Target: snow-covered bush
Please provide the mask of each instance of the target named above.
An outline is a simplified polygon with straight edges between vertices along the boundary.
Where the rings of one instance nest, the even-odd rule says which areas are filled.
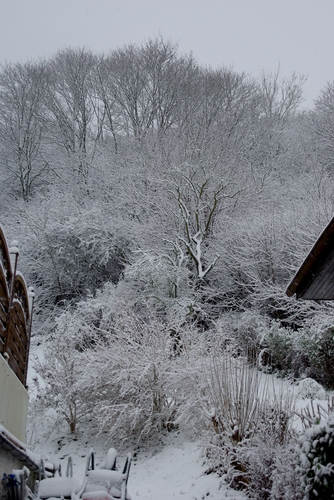
[[[305,320],[303,328],[300,328],[295,331],[288,327],[282,326],[279,321],[272,321],[270,327],[265,334],[264,341],[270,353],[273,367],[285,373],[290,373],[297,378],[312,378],[319,382],[325,386],[330,387],[334,387],[334,370],[332,365],[332,361],[334,353],[334,331],[332,327],[328,325],[333,321],[333,316],[330,310],[319,312],[317,316]]]
[[[296,390],[296,396],[300,399],[319,399],[321,400],[326,399],[326,392],[322,386],[317,382],[313,378],[307,377],[299,382],[298,386]]]
[[[34,379],[36,396],[32,404],[34,415],[44,417],[46,413],[50,410],[54,412],[53,427],[58,420],[58,424],[65,420],[69,427],[71,433],[76,432],[78,423],[89,414],[89,407],[90,401],[85,396],[82,384],[82,374],[86,367],[82,362],[82,354],[77,348],[77,337],[73,336],[71,331],[66,331],[66,325],[60,324],[67,319],[64,314],[60,319],[60,323],[52,336],[45,342],[42,357],[36,359],[34,367],[39,376]]]
[[[333,313],[331,305],[323,304],[323,309],[319,309],[316,316],[312,315],[304,320],[304,327],[295,329],[285,325],[280,321],[271,319],[267,316],[251,309],[242,313],[235,312],[222,314],[215,322],[214,330],[219,336],[225,347],[229,349],[232,355],[237,355],[242,352],[247,354],[248,360],[253,363],[257,361],[258,366],[263,372],[278,371],[285,375],[291,375],[296,378],[312,378],[326,387],[334,387],[334,370],[332,361],[334,354],[334,342]]]
[[[215,321],[214,326],[213,335],[220,339],[224,348],[228,350],[232,356],[239,356],[241,353],[247,356],[250,362],[254,364],[260,353],[267,344],[265,342],[265,336],[269,326],[269,322],[266,317],[253,310],[250,310],[243,313],[226,313],[221,315],[219,319]]]
[[[215,330],[229,347],[232,354],[237,355],[241,353],[245,354],[251,363],[258,366],[261,371],[268,372],[275,370],[282,370],[287,372],[292,370],[293,362],[297,354],[294,343],[294,339],[296,335],[289,327],[285,327],[277,320],[271,320],[266,316],[251,309],[242,313],[228,313],[221,316],[215,323]]]
[[[297,469],[298,457],[295,444],[294,439],[290,445],[279,447],[275,447],[272,451],[274,458],[271,476],[271,480],[272,484],[269,498],[272,500],[303,500],[303,490],[300,481],[300,477]],[[267,445],[266,450],[262,450],[268,452],[269,448]]]
[[[272,366],[277,369],[287,371],[291,369],[291,365],[293,353],[293,338],[294,332],[290,328],[286,328],[281,325],[279,321],[275,320],[271,322],[270,327],[266,333],[265,338],[265,342],[270,352]]]
[[[153,318],[148,322],[139,318],[131,311],[125,308],[114,315],[113,329],[107,333],[103,340],[97,342],[93,349],[86,349],[84,355],[86,365],[90,367],[82,382],[89,390],[94,400],[95,417],[99,430],[107,433],[109,439],[125,441],[134,438],[138,441],[155,436],[163,429],[170,430],[179,425],[181,410],[191,396],[191,389],[184,381],[186,371],[191,370],[193,389],[196,385],[196,371],[194,367],[195,359],[190,360],[189,348],[190,332],[180,330],[176,332],[170,327]]]
[[[207,417],[212,423],[214,434],[207,448],[207,456],[210,469],[218,471],[226,476],[235,488],[245,488],[250,494],[255,494],[257,498],[268,498],[272,487],[275,464],[278,453],[282,453],[289,440],[291,434],[290,419],[292,415],[292,397],[282,392],[276,393],[271,385],[268,376],[261,375],[256,368],[250,368],[243,358],[233,358],[222,355],[211,359],[208,370],[205,405],[204,410]]]
[[[132,438],[139,441],[158,434],[163,429],[170,430],[183,424],[192,429],[198,427],[192,422],[200,415],[197,393],[199,374],[199,360],[203,353],[202,335],[196,333],[188,326],[162,322],[153,316],[147,317],[136,313],[123,302],[116,285],[108,284],[94,296],[78,303],[72,311],[65,312],[58,317],[56,329],[51,340],[47,342],[45,358],[35,366],[42,379],[38,401],[42,401],[45,407],[52,408],[69,423],[72,433],[76,428],[76,424],[88,413],[95,426],[95,432],[106,432],[110,439],[123,441]]]
[[[263,405],[267,390],[266,384],[262,385],[259,373],[255,368],[250,368],[245,362],[244,358],[233,358],[228,355],[223,354],[220,356],[212,356],[209,360],[208,365],[205,369],[206,384],[206,396],[203,402],[207,417],[211,420],[215,432],[219,435],[223,435],[232,442],[236,444],[251,436],[256,428],[262,411],[264,411]]]
[[[308,500],[320,499],[324,500],[334,498],[334,415],[331,413],[327,421],[311,427],[299,438],[299,456],[300,462],[298,468],[305,493],[304,498]]]
[[[284,374],[292,373],[294,377],[308,378],[312,378],[324,385],[328,387],[334,387],[334,370],[332,362],[334,354],[334,328],[326,326],[332,320],[332,315],[327,313],[323,319],[320,317],[316,322],[313,318],[305,322],[305,326],[295,331],[288,327],[284,326],[277,320],[272,320],[268,328],[264,328],[261,340],[264,351],[268,358],[273,369],[279,370]]]
[[[303,344],[302,346],[308,357],[310,365],[309,376],[326,386],[332,388],[334,387],[334,368],[333,364],[334,348],[334,328],[331,326],[324,325],[319,322],[307,328],[302,332],[303,338]],[[329,321],[334,318],[325,318]]]
[[[294,328],[302,326],[306,318],[310,318],[316,310],[327,309],[327,305],[320,305],[310,301],[299,301],[292,299],[285,294],[286,287],[321,232],[333,215],[333,181],[328,178],[323,167],[319,170],[312,167],[312,172],[300,174],[297,184],[291,183],[289,188],[286,183],[286,175],[278,183],[275,173],[265,187],[257,200],[257,205],[249,206],[241,218],[231,218],[232,229],[225,239],[229,253],[227,264],[238,286],[239,300],[245,308],[253,308],[268,316]]]
[[[167,318],[167,321],[173,319],[180,322],[185,321],[191,305],[194,301],[190,288],[189,281],[189,271],[187,268],[187,260],[185,256],[179,259],[175,255],[166,253],[140,252],[139,254],[135,254],[135,258],[131,264],[126,266],[124,272],[124,280],[129,287],[136,298],[137,303],[141,302],[143,307],[150,307],[158,316]]]
[[[34,201],[38,206],[31,204],[25,210],[23,219],[26,234],[21,236],[25,251],[22,257],[25,275],[35,286],[38,291],[37,298],[37,304],[40,312],[45,315],[57,305],[66,306],[94,293],[108,281],[118,283],[129,252],[129,243],[123,232],[120,221],[108,212],[113,209],[101,201],[94,203],[90,201],[86,205],[83,201],[68,194],[49,199],[44,198]]]
[[[244,487],[251,497],[265,500],[271,498],[277,498],[278,490],[284,491],[285,498],[299,498],[298,495],[289,497],[287,493],[293,491],[297,493],[299,488],[295,486],[294,464],[297,458],[293,452],[293,445],[295,441],[295,433],[291,425],[291,421],[293,414],[293,397],[282,389],[279,393],[267,394],[258,424],[252,436],[239,444],[235,451],[235,462],[243,464],[243,474],[239,476],[238,471],[232,470],[229,474],[235,486]],[[286,478],[284,484],[279,483],[283,474]]]
[[[236,458],[244,464],[244,469],[243,474],[237,474],[232,470],[226,477],[232,477],[232,485],[236,488],[241,488],[245,489],[250,497],[259,500],[299,500],[303,498],[303,492],[300,483],[300,479],[296,470],[297,458],[294,444],[282,444],[278,443],[274,435],[270,433],[266,435],[258,435],[248,442],[237,448],[236,453]]]

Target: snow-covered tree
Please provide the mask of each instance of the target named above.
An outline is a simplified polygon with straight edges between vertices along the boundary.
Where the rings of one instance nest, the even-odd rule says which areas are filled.
[[[0,67],[0,163],[2,171],[2,178],[13,184],[24,200],[28,200],[35,189],[48,179],[47,174],[50,175],[49,161],[46,143],[46,125],[44,101],[46,93],[47,75],[46,64],[42,62],[36,63],[31,62],[23,64],[6,64]]]
[[[96,120],[96,114],[97,106],[91,84],[91,75],[95,67],[96,59],[92,52],[85,49],[73,49],[69,48],[58,52],[48,63],[48,71],[49,75],[47,96],[45,102],[48,112],[48,122],[51,141],[57,146],[58,151],[62,152],[64,163],[69,164],[70,168],[80,181],[87,182],[95,155],[98,140],[101,134],[101,123]]]
[[[52,335],[45,341],[42,358],[35,361],[35,368],[38,374],[34,381],[36,397],[32,404],[36,415],[44,415],[49,409],[54,410],[58,418],[59,423],[65,421],[69,427],[70,433],[75,433],[79,422],[89,414],[89,401],[85,396],[82,386],[82,376],[85,366],[82,361],[82,355],[77,346],[79,342],[77,328],[73,329],[73,322],[68,321],[69,317],[64,312],[63,316],[58,318],[57,325]]]

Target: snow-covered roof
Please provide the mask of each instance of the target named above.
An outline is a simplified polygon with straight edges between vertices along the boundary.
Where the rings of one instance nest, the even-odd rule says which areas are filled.
[[[39,468],[39,457],[28,449],[25,445],[6,429],[4,426],[0,425],[0,447],[5,450],[27,467],[31,470],[38,472]]]

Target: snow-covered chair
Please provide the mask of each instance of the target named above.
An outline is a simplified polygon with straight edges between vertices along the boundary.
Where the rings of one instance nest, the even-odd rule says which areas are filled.
[[[46,499],[71,499],[80,489],[81,485],[80,481],[72,477],[73,473],[72,460],[69,456],[66,473],[66,477],[61,477],[61,470],[59,466],[58,472],[59,476],[47,477],[43,461],[41,461],[40,471],[44,478],[40,480],[38,486],[37,499],[45,500]],[[55,468],[52,470],[55,472]]]
[[[57,477],[53,477],[44,479],[39,483],[37,499],[38,498],[42,500],[53,498],[58,498],[71,499],[73,495],[79,491],[80,487],[80,481],[72,477],[64,477],[61,476]]]
[[[82,486],[76,496],[83,500],[131,500],[130,496],[127,492],[127,486],[130,468],[132,459],[131,454],[127,455],[125,463],[122,472],[116,470],[116,451],[113,449],[109,449],[106,461],[100,469],[94,469],[93,460],[93,453],[91,456],[92,469],[90,470],[86,468],[86,474]]]
[[[102,463],[100,467],[101,469],[116,470],[117,452],[114,448],[110,448],[107,453],[107,456],[105,462]]]

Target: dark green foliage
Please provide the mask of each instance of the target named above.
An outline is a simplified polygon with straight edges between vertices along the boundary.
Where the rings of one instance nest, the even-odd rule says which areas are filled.
[[[316,425],[307,430],[304,435],[300,437],[300,459],[299,470],[305,491],[305,498],[308,500],[328,500],[334,498],[334,419],[332,414],[325,424]]]
[[[334,388],[334,367],[333,363],[334,355],[334,327],[329,327],[321,331],[316,331],[310,338],[305,346],[307,350],[313,377],[321,383],[332,389]]]
[[[292,369],[292,361],[294,358],[294,336],[297,334],[289,328],[282,327],[279,321],[273,321],[267,335],[266,334],[265,340],[268,346],[269,351],[271,355],[271,363],[273,368],[279,370],[283,371],[286,373]]]

